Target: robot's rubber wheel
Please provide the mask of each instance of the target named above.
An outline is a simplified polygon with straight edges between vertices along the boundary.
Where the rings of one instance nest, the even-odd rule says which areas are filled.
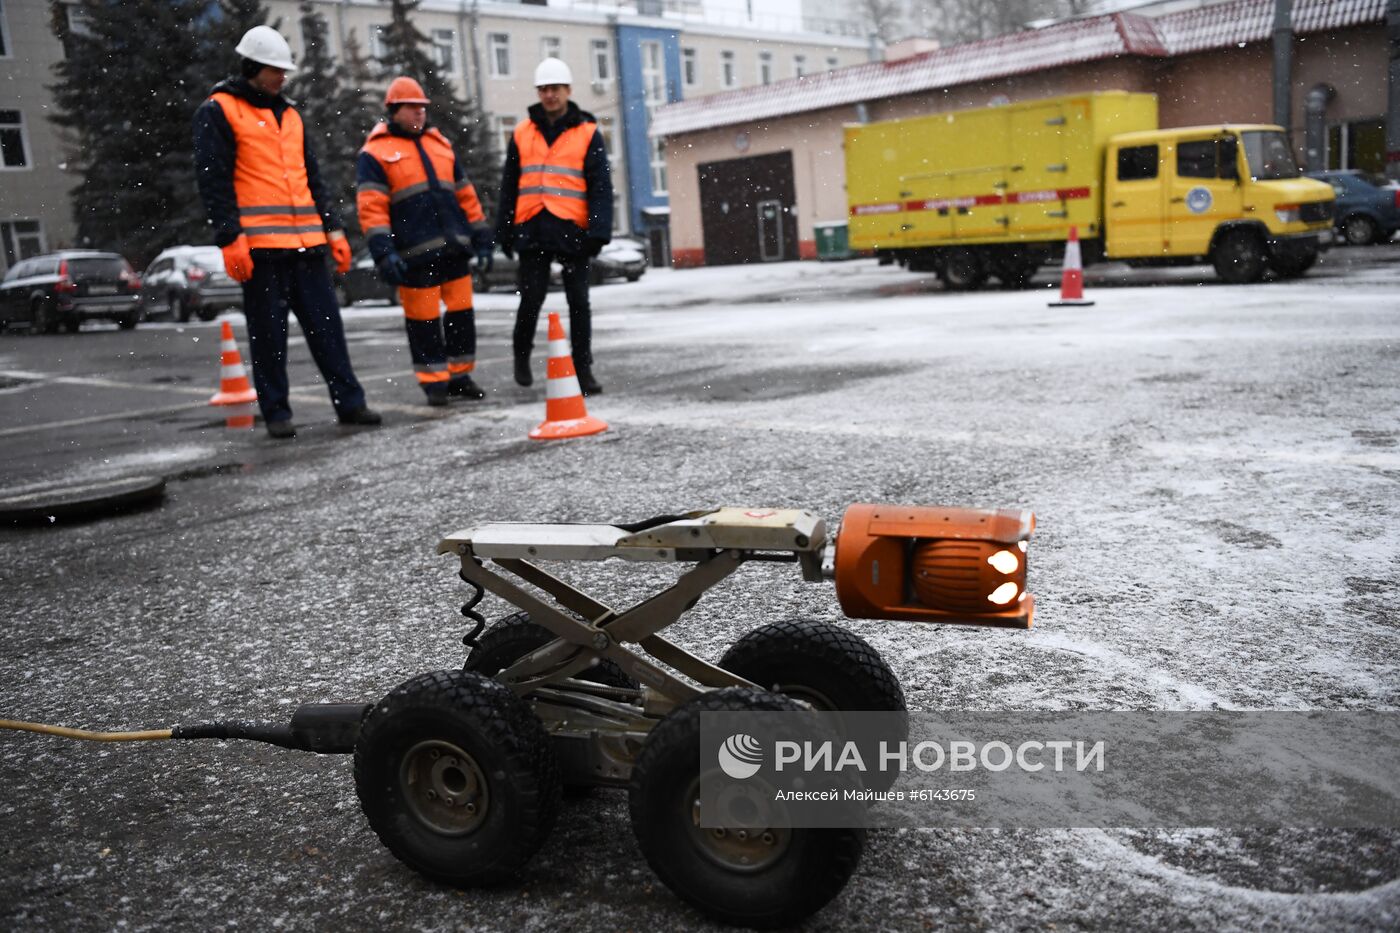
[[[371,710],[363,722],[355,750],[355,783],[362,807],[372,829],[398,859],[433,880],[456,886],[490,885],[510,880],[544,842],[557,817],[561,795],[559,771],[545,728],[526,703],[501,685],[473,672],[443,671],[419,675],[395,689]]]
[[[801,708],[787,697],[747,688],[727,688],[706,693],[676,708],[651,731],[634,767],[629,790],[630,819],[636,838],[651,868],[674,893],[706,914],[725,923],[757,928],[790,927],[820,909],[841,891],[857,867],[866,839],[865,830],[853,828],[777,828],[743,833],[701,828],[698,817],[699,781],[706,768],[700,760],[700,716],[707,711],[793,711]]]
[[[534,651],[557,638],[549,630],[532,621],[528,613],[521,610],[498,620],[486,634],[481,637],[468,655],[464,669],[492,677]],[[636,689],[641,685],[612,661],[604,659],[594,667],[577,675],[581,679],[610,686]]]
[[[771,691],[800,699],[818,710],[833,712],[879,711],[901,715],[881,718],[879,728],[842,729],[846,736],[857,742],[869,760],[878,760],[878,742],[885,741],[892,747],[908,738],[907,705],[897,678],[877,651],[867,641],[837,625],[817,620],[784,620],[750,631],[727,651],[717,665]],[[867,787],[886,791],[899,774],[866,774]]]

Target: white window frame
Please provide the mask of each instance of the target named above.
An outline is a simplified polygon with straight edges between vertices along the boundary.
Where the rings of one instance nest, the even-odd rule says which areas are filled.
[[[7,24],[6,13],[3,0],[0,0],[0,60],[7,60],[13,58],[12,38]]]
[[[681,59],[683,86],[687,88],[696,88],[700,84],[699,61],[698,49],[694,47],[682,47],[681,52]]]
[[[388,30],[391,24],[385,23],[377,23],[368,25],[369,50],[370,58],[376,62],[382,61],[387,55],[387,49],[382,35],[384,31]]]
[[[721,87],[728,89],[736,88],[739,84],[736,53],[731,50],[721,50],[720,55],[720,71]]]
[[[793,54],[793,69],[794,77],[801,78],[808,74],[806,69],[807,63],[807,56],[801,53]]]
[[[513,65],[511,58],[511,37],[509,33],[501,32],[490,32],[487,36],[489,70],[490,76],[494,79],[506,79],[512,77]],[[503,61],[500,53],[504,53]]]
[[[553,57],[563,60],[564,56],[564,41],[562,37],[554,35],[540,36],[539,43],[540,60]]]
[[[773,55],[772,51],[759,51],[757,58],[757,66],[758,70],[757,75],[759,85],[767,85],[773,83],[774,76]]]
[[[614,70],[612,66],[611,43],[607,38],[595,38],[590,40],[589,55],[591,75],[594,84],[609,84],[613,79]]]
[[[431,28],[428,33],[428,38],[434,54],[434,63],[443,75],[455,75],[459,73],[457,47],[457,34],[455,28]],[[445,56],[447,60],[445,64],[443,60]]]
[[[6,271],[20,262],[48,252],[42,219],[21,217],[0,221],[0,259],[5,259]],[[22,256],[14,226],[22,223],[35,225],[37,229],[35,233],[27,233],[23,236],[30,237],[38,236],[38,251],[28,256]],[[8,258],[12,252],[15,258],[11,262]]]
[[[654,137],[652,141],[649,157],[650,181],[653,194],[658,195],[666,195],[668,192],[666,174],[666,146],[664,137]]]
[[[9,165],[4,163],[2,154],[0,157],[0,172],[8,172],[31,171],[34,165],[33,151],[29,141],[23,111],[15,107],[12,111],[18,115],[18,122],[0,124],[0,129],[10,130],[12,129],[18,132],[22,157],[25,162],[21,165]],[[0,109],[7,110],[12,108],[5,107]]]
[[[494,127],[500,147],[501,155],[505,154],[513,138],[514,130],[518,122],[516,117],[499,115],[494,118]]]

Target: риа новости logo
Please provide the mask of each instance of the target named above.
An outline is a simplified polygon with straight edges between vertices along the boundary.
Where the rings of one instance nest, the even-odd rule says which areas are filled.
[[[740,780],[752,777],[760,769],[763,757],[760,743],[752,736],[742,733],[732,735],[723,743],[718,752],[719,763],[723,772],[732,779]]]

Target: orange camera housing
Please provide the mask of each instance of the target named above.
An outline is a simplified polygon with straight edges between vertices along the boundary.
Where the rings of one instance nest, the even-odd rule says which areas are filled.
[[[835,541],[834,576],[838,600],[845,615],[852,618],[888,619],[1028,629],[1032,623],[1034,599],[1026,590],[1026,557],[1036,518],[1028,511],[856,504],[847,508]]]

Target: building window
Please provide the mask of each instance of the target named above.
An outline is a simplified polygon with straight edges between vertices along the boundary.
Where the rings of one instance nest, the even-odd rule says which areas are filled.
[[[430,36],[435,64],[440,73],[449,75],[457,73],[456,60],[456,34],[454,29],[432,29]]]
[[[734,51],[722,51],[720,55],[721,73],[721,83],[724,88],[735,88],[738,83],[735,56]]]
[[[771,52],[764,51],[759,53],[758,58],[758,79],[760,84],[765,85],[771,84],[773,80],[773,56]]]
[[[839,59],[834,56],[828,56],[826,60],[826,65],[828,70],[834,70],[840,67]]]
[[[602,116],[598,118],[598,127],[597,131],[602,138],[606,151],[610,154],[615,151],[614,146],[614,119],[609,116]]]
[[[1385,128],[1383,119],[1376,118],[1331,125],[1327,132],[1327,169],[1358,169],[1378,174],[1383,173],[1385,166]]]
[[[659,195],[667,194],[666,173],[666,146],[663,138],[655,138],[652,142],[650,165],[651,185],[653,193]]]
[[[43,254],[46,250],[41,225],[38,220],[13,220],[0,223],[0,243],[3,247],[4,258],[7,268],[30,257]]]
[[[17,110],[0,110],[0,169],[24,169],[30,167],[30,161],[21,112]]]
[[[496,133],[502,155],[506,152],[513,137],[514,129],[517,122],[516,118],[512,116],[497,116],[494,120]]]
[[[807,74],[807,59],[805,55],[799,54],[793,56],[794,77],[801,78]]]
[[[540,38],[540,56],[541,60],[548,58],[563,58],[563,48],[562,39],[556,36],[544,36]]]
[[[313,44],[319,42],[321,49],[327,57],[333,60],[336,56],[333,31],[324,17],[316,14],[315,19],[319,21],[319,28],[308,31],[304,23],[302,30],[302,37],[303,57],[310,54]]]
[[[388,58],[389,54],[385,36],[389,29],[389,24],[373,24],[368,27],[370,57],[377,62],[381,62]]]
[[[699,83],[698,62],[698,54],[696,48],[683,48],[681,52],[683,81],[685,87],[690,88],[697,87]]]
[[[610,49],[610,42],[606,39],[591,39],[590,44],[590,58],[592,79],[594,83],[606,83],[612,80],[612,69]]]
[[[510,37],[509,33],[489,33],[488,38],[489,59],[490,75],[495,78],[507,78],[511,76],[511,60]]]
[[[3,0],[0,0],[0,58],[10,58],[10,45],[9,40]]]

